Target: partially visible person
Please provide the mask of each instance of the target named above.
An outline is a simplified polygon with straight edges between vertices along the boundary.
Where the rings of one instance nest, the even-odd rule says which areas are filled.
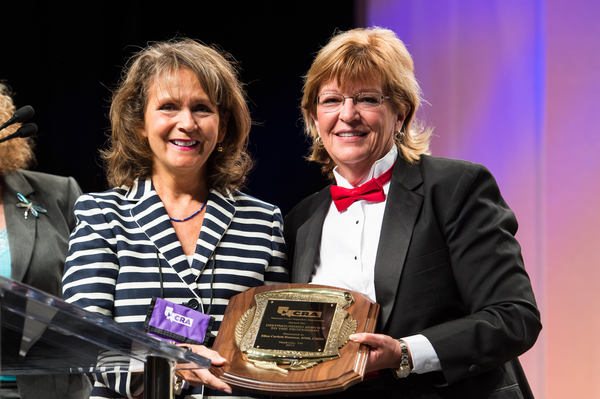
[[[150,45],[132,58],[125,69],[123,79],[113,96],[110,113],[112,131],[109,149],[104,153],[109,184],[116,187],[106,192],[83,195],[74,206],[78,224],[71,236],[63,283],[63,295],[66,301],[93,312],[112,317],[115,321],[141,330],[152,298],[159,297],[178,304],[194,302],[199,304],[199,310],[216,318],[212,334],[217,334],[230,297],[252,287],[289,281],[282,229],[282,215],[277,207],[240,192],[252,163],[246,148],[251,122],[244,94],[235,69],[222,52],[189,39],[179,39]],[[98,377],[92,393],[94,398],[122,398],[142,395],[141,374],[106,374]],[[206,370],[176,371],[190,386],[177,397],[205,398],[233,392],[231,388]],[[190,345],[193,351],[211,359],[214,365],[221,365],[226,361],[208,347]]]
[[[55,296],[61,296],[61,283],[64,263],[68,247],[68,238],[75,225],[73,206],[81,191],[74,179],[25,170],[34,160],[32,148],[33,142],[31,138],[18,138],[0,143],[0,275],[32,286]],[[62,398],[83,399],[88,398],[91,391],[91,385],[86,375],[34,375],[17,377],[17,384],[21,399],[38,398]],[[8,89],[4,84],[0,84],[0,124],[11,118],[15,111],[14,105]],[[47,210],[35,216],[30,209],[25,217],[26,208],[16,206],[25,201]],[[15,124],[0,131],[0,139],[15,132],[21,124]]]
[[[335,35],[316,57],[306,77],[302,102],[302,109],[307,132],[313,144],[310,159],[321,164],[323,172],[336,181],[333,185],[305,199],[292,210],[285,220],[285,233],[288,255],[293,258],[292,281],[342,287],[364,293],[381,305],[376,334],[354,334],[349,338],[371,347],[366,369],[381,378],[372,378],[342,393],[339,397],[420,398],[532,398],[532,394],[517,357],[533,346],[541,329],[540,316],[515,235],[518,221],[503,199],[494,178],[484,166],[464,161],[432,157],[429,153],[430,131],[420,127],[414,118],[420,102],[420,90],[414,74],[413,60],[403,44],[392,31],[379,28],[353,30]]]

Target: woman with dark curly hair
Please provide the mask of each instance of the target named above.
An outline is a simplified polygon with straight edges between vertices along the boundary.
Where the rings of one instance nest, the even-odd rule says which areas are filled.
[[[246,149],[251,123],[244,93],[232,63],[221,52],[187,38],[150,45],[132,58],[125,70],[123,79],[113,96],[110,112],[112,131],[109,150],[103,152],[112,191],[81,196],[75,207],[77,225],[71,237],[63,282],[63,295],[65,300],[88,310],[112,317],[118,322],[142,329],[152,297],[160,297],[177,304],[194,302],[199,304],[199,310],[214,317],[213,335],[217,332],[230,297],[249,288],[269,283],[288,282],[281,214],[278,208],[239,192],[252,165]],[[93,397],[109,398],[138,396],[142,394],[141,375],[100,375],[93,391]],[[180,394],[189,399],[202,394],[202,385],[207,385],[203,397],[210,397],[214,389],[231,393],[230,387],[205,370],[177,371],[177,375],[192,386]],[[221,365],[225,360],[206,346],[190,345],[196,353],[211,358],[213,364]]]
[[[68,237],[75,225],[73,206],[81,191],[75,179],[25,170],[35,160],[32,149],[33,138],[18,138],[0,143],[0,276],[19,281],[56,296],[60,296],[61,281],[65,258],[68,247]],[[53,398],[83,399],[89,397],[91,386],[86,375],[29,375],[16,378],[21,399]],[[16,110],[6,85],[0,84],[0,123],[9,120]],[[0,132],[0,139],[13,134],[21,124],[13,124]],[[3,335],[3,356],[7,355],[6,350],[19,350],[13,347],[7,348],[9,339]],[[26,207],[26,202],[35,207],[37,215]],[[40,207],[44,211],[37,212]]]

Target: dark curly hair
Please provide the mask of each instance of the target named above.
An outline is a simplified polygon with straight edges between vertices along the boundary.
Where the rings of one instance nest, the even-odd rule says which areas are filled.
[[[31,165],[34,161],[33,146],[33,142],[32,138],[18,138],[0,144],[0,176],[19,169],[23,169]],[[3,123],[12,117],[15,111],[15,107],[11,98],[9,89],[4,84],[0,83],[0,123]],[[0,132],[0,139],[14,133],[20,126],[20,124],[13,124]]]

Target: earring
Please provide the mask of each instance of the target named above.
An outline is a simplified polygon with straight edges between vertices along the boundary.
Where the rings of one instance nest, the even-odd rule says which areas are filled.
[[[325,148],[324,147],[324,145],[322,141],[321,136],[317,136],[317,138],[315,140],[315,147],[319,149]]]
[[[398,130],[395,135],[395,138],[401,141],[402,140],[404,139],[404,132],[400,130]]]
[[[221,153],[224,150],[222,145],[219,143],[217,147],[217,152]]]

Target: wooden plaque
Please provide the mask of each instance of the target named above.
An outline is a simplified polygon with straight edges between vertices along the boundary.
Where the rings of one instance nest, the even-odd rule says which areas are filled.
[[[329,394],[342,391],[363,380],[368,351],[366,346],[347,340],[347,336],[354,332],[371,332],[375,330],[379,306],[362,293],[338,288],[309,284],[286,284],[256,287],[232,297],[227,308],[213,347],[228,362],[222,367],[211,366],[212,373],[233,387],[245,391],[262,394],[292,396]]]

